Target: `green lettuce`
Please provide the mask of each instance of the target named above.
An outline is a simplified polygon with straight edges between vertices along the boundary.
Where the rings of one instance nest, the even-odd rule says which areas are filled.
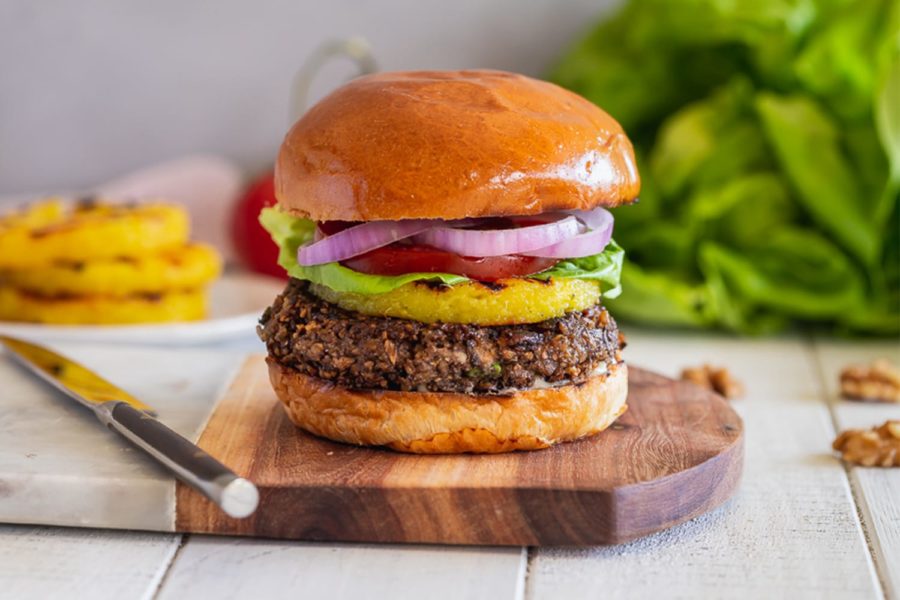
[[[622,296],[609,304],[617,317],[650,325],[725,329],[748,334],[767,333],[791,326],[812,326],[839,333],[895,335],[900,331],[900,5],[894,0],[766,0],[753,2],[626,0],[621,9],[573,44],[548,77],[599,104],[621,122],[634,144],[642,183],[641,202],[616,210],[616,237],[630,252],[623,271]]]
[[[540,273],[529,276],[535,279],[547,280],[552,278],[559,279],[573,278],[600,281],[604,299],[612,299],[618,297],[622,290],[620,282],[624,258],[624,250],[612,239],[602,253],[586,257],[561,260],[551,268]]]
[[[265,208],[260,215],[260,223],[269,233],[280,249],[278,262],[291,277],[326,286],[336,291],[369,294],[385,293],[411,282],[421,280],[439,281],[450,286],[468,281],[467,277],[445,273],[411,273],[398,276],[385,276],[360,273],[335,262],[313,266],[301,266],[296,259],[299,247],[313,239],[316,224],[309,220],[295,217],[273,208]],[[536,279],[565,278],[575,278],[595,280],[601,283],[604,297],[614,299],[621,291],[620,281],[624,251],[612,240],[609,245],[599,254],[582,258],[562,260],[549,269],[531,276]]]

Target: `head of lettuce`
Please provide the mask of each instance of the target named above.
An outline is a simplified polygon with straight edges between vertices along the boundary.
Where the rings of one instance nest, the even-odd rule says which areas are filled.
[[[621,318],[644,323],[686,327],[717,327],[745,333],[770,332],[797,325],[850,334],[898,335],[900,323],[900,4],[893,0],[719,2],[714,0],[674,3],[663,0],[630,0],[611,18],[602,22],[564,54],[549,78],[599,103],[623,124],[634,142],[644,184],[640,204],[617,212],[617,238],[630,252],[623,273],[623,295],[609,304]]]

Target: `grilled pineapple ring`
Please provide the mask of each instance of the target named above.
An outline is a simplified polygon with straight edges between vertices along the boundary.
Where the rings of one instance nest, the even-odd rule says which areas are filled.
[[[510,278],[487,284],[474,281],[470,281],[452,286],[435,285],[424,282],[412,282],[387,293],[370,295],[338,292],[321,285],[311,285],[311,291],[319,297],[345,309],[369,315],[403,318],[429,323],[440,322],[482,325],[500,325],[534,323],[561,316],[568,312],[583,310],[598,303],[601,296],[600,284],[596,281],[577,279],[551,279],[547,281],[521,278]]]
[[[19,321],[52,324],[72,325],[77,324],[100,324],[104,325],[166,322],[171,321],[190,321],[202,319],[207,315],[207,293],[202,290],[175,291],[156,295],[133,295],[120,297],[100,296],[70,296],[48,297],[29,294],[13,288],[0,286],[0,321]]]
[[[0,219],[0,269],[20,269],[45,266],[59,260],[83,261],[121,257],[140,257],[149,252],[161,251],[183,245],[188,239],[189,223],[186,211],[176,206],[160,203],[151,203],[134,206],[97,203],[77,203],[70,205],[59,199],[50,199],[31,206],[25,210]]]
[[[138,258],[119,257],[85,262],[58,262],[42,268],[0,272],[0,283],[42,295],[100,295],[121,296],[137,293],[157,293],[203,287],[221,273],[221,260],[214,249],[206,245],[195,243],[171,250]]]

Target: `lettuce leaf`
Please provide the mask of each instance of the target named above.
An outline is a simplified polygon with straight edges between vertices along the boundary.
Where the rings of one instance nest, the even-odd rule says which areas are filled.
[[[602,285],[603,297],[609,299],[616,298],[621,292],[620,282],[624,257],[624,250],[612,239],[602,253],[586,257],[561,260],[551,268],[540,273],[530,276],[531,278],[545,280],[553,278],[561,279],[570,278],[586,279],[599,281]]]
[[[863,262],[870,263],[876,259],[881,242],[867,206],[852,168],[843,155],[840,146],[838,129],[828,116],[811,98],[801,95],[786,97],[765,93],[758,96],[757,104],[762,122],[784,172],[797,188],[798,199],[802,201],[809,214],[822,228],[830,233]]]
[[[273,208],[265,208],[260,215],[259,221],[280,248],[278,261],[291,277],[326,286],[336,291],[366,294],[378,294],[385,293],[411,282],[421,280],[439,281],[450,286],[468,281],[467,277],[446,273],[411,273],[398,276],[372,275],[358,272],[336,263],[302,267],[296,260],[298,248],[313,239],[316,224],[309,220],[295,217]],[[600,254],[582,258],[562,260],[551,268],[531,277],[538,279],[563,278],[576,278],[601,281],[604,297],[611,298],[618,296],[621,290],[620,281],[624,251],[612,240]]]

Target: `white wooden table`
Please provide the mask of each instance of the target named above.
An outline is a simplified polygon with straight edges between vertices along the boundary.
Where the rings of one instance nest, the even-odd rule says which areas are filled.
[[[0,598],[312,598],[473,599],[562,598],[900,598],[900,469],[846,468],[829,450],[837,429],[877,425],[889,418],[900,418],[900,406],[849,403],[837,399],[837,375],[843,364],[886,356],[900,361],[898,342],[851,342],[800,339],[742,340],[721,336],[649,333],[630,330],[626,360],[674,377],[683,366],[708,362],[726,366],[747,385],[747,397],[734,402],[746,425],[746,467],[739,494],[720,510],[660,534],[617,547],[575,549],[482,548],[325,544],[27,526],[0,525]],[[193,372],[189,364],[176,376],[182,377]],[[206,373],[201,376],[225,378],[227,373]]]

